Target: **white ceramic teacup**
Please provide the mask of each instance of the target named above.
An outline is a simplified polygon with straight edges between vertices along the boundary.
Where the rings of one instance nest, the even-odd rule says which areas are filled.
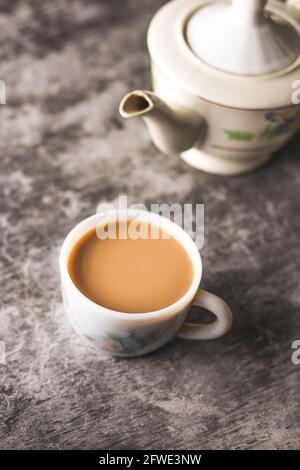
[[[138,210],[129,209],[105,214],[105,224],[117,218],[121,221],[134,219],[140,222],[147,222],[159,227],[172,236],[183,246],[193,265],[194,273],[192,284],[184,296],[173,304],[157,311],[138,314],[133,314],[110,310],[95,303],[82,294],[72,281],[68,271],[68,258],[76,242],[86,233],[101,224],[104,219],[103,213],[94,215],[84,220],[73,228],[66,238],[62,246],[60,254],[60,265],[62,292],[65,309],[74,328],[80,335],[90,340],[102,350],[115,355],[131,357],[144,354],[154,350],[165,344],[176,335],[182,338],[197,340],[213,339],[222,336],[232,327],[232,314],[230,309],[224,301],[215,295],[200,289],[200,283],[202,275],[202,262],[197,246],[186,232],[175,223],[157,214]],[[216,318],[213,323],[205,324],[194,324],[185,322],[186,316],[192,305],[200,306],[212,312]]]

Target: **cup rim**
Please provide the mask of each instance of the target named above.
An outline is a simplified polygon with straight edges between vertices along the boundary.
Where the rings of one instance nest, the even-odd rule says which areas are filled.
[[[157,318],[171,315],[181,310],[191,303],[199,287],[201,281],[203,269],[202,261],[200,253],[195,243],[187,232],[181,227],[169,219],[158,214],[149,211],[137,209],[118,209],[110,211],[97,213],[84,219],[73,227],[64,240],[60,250],[59,261],[61,278],[62,282],[66,282],[69,288],[75,292],[85,304],[97,311],[108,315],[118,319],[128,319],[137,321]],[[113,310],[96,303],[83,294],[74,283],[68,271],[68,260],[72,249],[78,240],[86,233],[96,227],[99,221],[103,220],[103,224],[107,223],[117,216],[122,220],[136,218],[139,220],[157,225],[172,236],[174,236],[184,249],[187,255],[193,264],[194,274],[192,282],[189,288],[181,298],[172,304],[161,309],[142,313],[132,313]],[[178,239],[176,236],[180,235],[184,241]],[[188,244],[190,248],[191,255],[186,247]]]

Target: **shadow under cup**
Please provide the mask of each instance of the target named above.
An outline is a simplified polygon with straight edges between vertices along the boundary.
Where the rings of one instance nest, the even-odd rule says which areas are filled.
[[[194,242],[184,230],[173,222],[157,214],[130,209],[110,212],[103,214],[96,214],[84,220],[73,228],[66,238],[62,246],[60,254],[60,269],[63,300],[66,312],[73,327],[79,334],[92,342],[100,349],[113,355],[126,356],[135,356],[147,353],[156,349],[168,342],[177,334],[184,322],[187,313],[191,305],[199,286],[202,274],[202,264],[199,252]],[[80,239],[88,232],[100,225],[104,225],[117,220],[121,222],[133,220],[139,222],[157,226],[164,232],[169,234],[183,247],[193,266],[193,278],[190,286],[186,293],[176,302],[162,309],[144,313],[128,313],[109,309],[97,304],[85,296],[76,286],[72,280],[68,270],[68,261],[73,248]]]

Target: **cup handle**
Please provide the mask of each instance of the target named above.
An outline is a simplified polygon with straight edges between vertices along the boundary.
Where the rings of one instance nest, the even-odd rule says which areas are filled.
[[[223,335],[229,331],[231,327],[233,319],[231,310],[227,304],[222,299],[215,295],[199,288],[193,300],[192,305],[199,306],[213,313],[216,317],[214,322],[207,324],[196,324],[185,322],[179,332],[178,336],[185,339],[198,340],[204,340],[217,338]]]

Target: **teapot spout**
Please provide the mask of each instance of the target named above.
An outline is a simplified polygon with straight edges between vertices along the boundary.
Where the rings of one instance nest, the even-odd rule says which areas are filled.
[[[152,139],[156,146],[164,153],[180,153],[192,148],[201,137],[203,126],[203,120],[200,116],[196,116],[187,109],[174,110],[155,94],[149,91],[135,90],[126,95],[120,103],[119,111],[122,117],[127,118],[142,117],[146,123]]]

